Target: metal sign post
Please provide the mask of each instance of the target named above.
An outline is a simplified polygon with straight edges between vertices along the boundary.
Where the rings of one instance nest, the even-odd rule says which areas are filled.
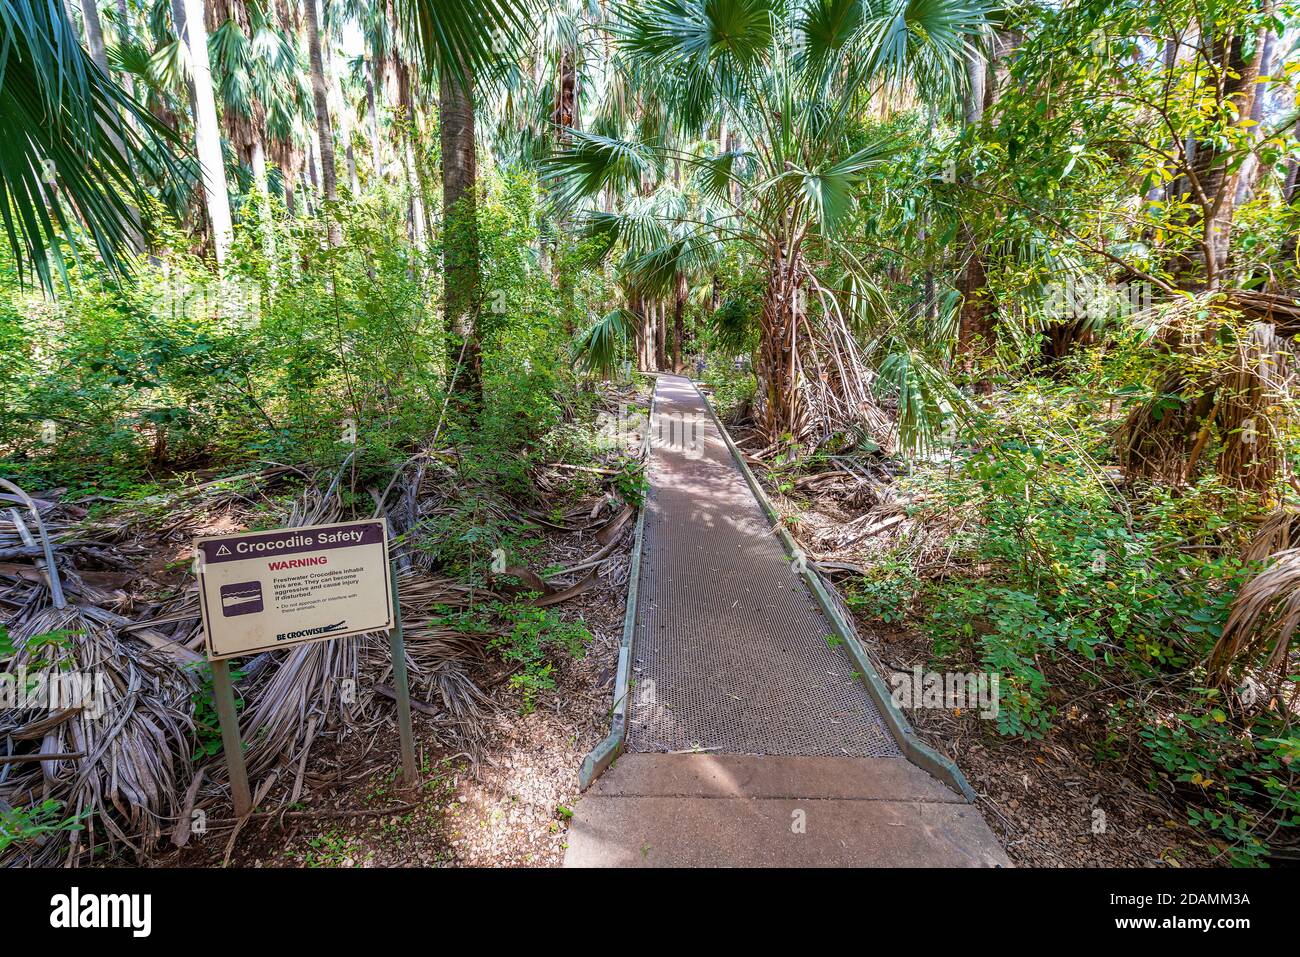
[[[418,772],[414,750],[409,685],[397,581],[396,566],[391,571],[394,623],[390,633],[390,640],[397,708],[399,734],[402,756],[404,785],[408,788],[414,788],[418,783]]]
[[[210,661],[214,702],[218,715],[236,815],[242,818],[252,810],[252,801],[243,753],[237,713],[228,659]]]

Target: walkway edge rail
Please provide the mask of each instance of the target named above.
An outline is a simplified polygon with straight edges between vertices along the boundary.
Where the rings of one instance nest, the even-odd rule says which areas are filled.
[[[826,585],[808,562],[799,569],[813,596],[848,651],[868,690],[905,757],[961,794],[971,803],[976,802],[976,794],[955,763],[919,739],[909,722],[896,705],[862,645],[854,627],[846,619],[828,592]],[[788,530],[714,409],[709,397],[691,380],[693,386],[702,399],[752,492],[759,502],[789,557],[803,554]]]
[[[583,792],[606,770],[623,751],[627,730],[627,708],[630,685],[630,669],[637,608],[638,585],[647,502],[643,501],[638,511],[631,556],[623,633],[619,649],[612,708],[610,733],[584,758],[579,770],[579,787]],[[652,386],[651,398],[647,414],[642,449],[643,468],[648,469],[656,394]]]

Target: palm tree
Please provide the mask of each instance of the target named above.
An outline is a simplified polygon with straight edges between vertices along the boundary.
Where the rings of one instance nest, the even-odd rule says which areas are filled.
[[[129,269],[126,247],[147,197],[131,165],[146,149],[154,149],[173,173],[180,175],[168,152],[175,138],[117,86],[83,48],[62,4],[28,0],[0,0],[0,121],[3,125],[5,147],[0,152],[0,216],[22,278],[31,270],[45,289],[52,289],[54,272],[66,277],[66,264],[59,240],[84,235],[94,245],[103,263],[113,272]],[[132,116],[133,124],[122,128],[120,115]]]
[[[854,141],[853,108],[889,90],[903,88],[949,98],[961,92],[968,51],[985,18],[979,0],[652,0],[620,7],[619,49],[641,77],[659,77],[658,90],[678,127],[705,132],[720,113],[749,147],[747,151],[682,150],[644,139],[640,142],[573,131],[574,144],[546,169],[564,200],[575,203],[609,188],[629,188],[653,169],[680,163],[717,210],[701,240],[746,244],[768,263],[760,323],[758,410],[770,438],[805,435],[819,416],[826,432],[836,417],[859,417],[872,405],[859,351],[849,328],[854,311],[852,297],[826,284],[813,258],[830,257],[863,287],[871,281],[843,230],[853,219],[867,174],[894,151],[888,139]],[[821,323],[813,322],[810,299],[821,313]]]
[[[538,0],[398,0],[398,9],[407,31],[439,74],[439,117],[442,153],[444,304],[448,339],[447,352],[452,388],[474,401],[481,396],[481,347],[477,327],[477,314],[481,304],[477,206],[477,154],[474,96],[477,75],[508,56],[508,47],[526,35],[529,24],[538,7]]]
[[[183,0],[184,23],[177,23],[178,33],[186,43],[190,59],[193,94],[195,149],[200,166],[208,221],[212,232],[213,250],[218,265],[223,264],[228,255],[233,234],[233,227],[209,56],[207,32],[204,20],[203,0]]]
[[[321,178],[325,201],[332,206],[337,200],[336,165],[333,132],[328,103],[328,87],[325,75],[319,18],[315,0],[304,0],[305,17],[309,52],[313,101],[321,161]],[[339,240],[339,227],[331,220],[329,234],[331,243],[336,245]]]

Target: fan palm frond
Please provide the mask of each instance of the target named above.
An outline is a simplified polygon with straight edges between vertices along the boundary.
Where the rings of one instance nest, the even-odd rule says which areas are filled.
[[[624,307],[609,312],[579,336],[574,348],[580,366],[583,370],[608,375],[614,370],[622,353],[622,348],[627,342],[639,319]]]
[[[62,4],[30,0],[0,0],[0,121],[5,129],[0,141],[0,211],[6,236],[15,254],[21,276],[33,271],[43,286],[52,287],[51,263],[66,280],[66,265],[59,247],[59,238],[85,236],[111,271],[127,271],[127,242],[138,227],[146,201],[131,164],[146,146],[165,147],[174,137],[96,66],[82,46]],[[121,122],[123,113],[133,116],[134,126]]]

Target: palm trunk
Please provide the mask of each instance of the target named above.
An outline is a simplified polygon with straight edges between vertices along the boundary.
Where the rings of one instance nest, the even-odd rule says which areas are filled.
[[[375,77],[373,60],[367,60],[366,87],[367,108],[369,131],[372,153],[372,171],[376,184],[382,177],[383,173],[381,153],[381,145],[379,125],[376,106]]]
[[[967,225],[963,223],[961,232],[965,261],[958,282],[961,297],[955,365],[973,378],[976,391],[989,392],[991,384],[983,373],[984,362],[991,351],[995,334],[995,313],[987,299],[984,253],[979,239]],[[966,64],[968,83],[964,106],[964,122],[969,128],[982,122],[984,113],[987,67],[986,59],[980,49],[973,49],[968,55]]]
[[[130,26],[130,15],[126,0],[116,0],[116,4],[120,22],[118,45],[123,46],[131,39]],[[137,92],[135,78],[129,74],[126,79],[126,88],[132,99],[136,99]],[[134,115],[127,115],[127,123],[133,129],[138,129]]]
[[[1250,201],[1254,194],[1260,175],[1261,170],[1257,155],[1253,152],[1246,156],[1242,166],[1235,202],[1238,207]],[[1257,79],[1254,90],[1252,104],[1249,117],[1253,123],[1251,141],[1257,143],[1263,131],[1262,124],[1264,117],[1264,95],[1267,83]],[[1276,32],[1269,30],[1265,41],[1258,69],[1258,76],[1266,77],[1272,74],[1274,53],[1277,40]]]
[[[761,407],[757,410],[769,440],[775,440],[786,433],[797,437],[806,417],[806,400],[800,380],[800,368],[795,344],[797,332],[796,300],[798,293],[798,261],[779,247],[773,248],[761,318],[761,333],[759,355],[757,397]]]
[[[93,61],[105,76],[111,76],[108,62],[100,17],[95,0],[82,0],[83,20],[89,49]],[[145,249],[145,240],[140,213],[133,205],[129,209],[129,220],[124,224],[127,243],[137,254]],[[126,151],[124,142],[118,129],[111,123],[106,122],[101,125],[114,148],[120,154],[125,155]]]
[[[578,126],[577,96],[578,88],[577,59],[575,51],[566,49],[561,54],[558,72],[558,84],[552,118],[556,131],[557,149],[564,150],[572,140],[570,131]],[[553,262],[555,283],[561,307],[566,334],[572,334],[575,326],[575,285],[571,258],[566,252],[566,240],[570,232],[571,221],[567,215],[560,218],[555,233]]]
[[[1188,225],[1201,233],[1199,256],[1182,256],[1173,263],[1172,271],[1181,276],[1183,286],[1213,291],[1220,287],[1227,262],[1241,168],[1230,170],[1230,165],[1212,142],[1196,143],[1191,162],[1193,215]],[[1234,104],[1239,124],[1250,122],[1267,34],[1267,28],[1261,26],[1254,40],[1254,53],[1249,61],[1245,56],[1246,36],[1230,32],[1216,37],[1207,32],[1202,39],[1203,54],[1219,68],[1211,72],[1205,86],[1206,95]],[[1267,5],[1265,12],[1271,12],[1271,5]]]
[[[576,102],[577,96],[577,80],[576,57],[573,51],[565,50],[561,55],[559,71],[559,87],[557,91],[556,103],[552,119],[557,129],[557,141],[562,148],[570,141],[569,129],[576,128],[577,120]]]
[[[225,262],[231,245],[233,228],[209,58],[202,0],[182,0],[184,13],[183,29],[190,57],[194,97],[195,140],[197,157],[200,165],[208,220],[212,229],[213,251],[219,266]]]
[[[455,76],[452,70],[445,68],[440,71],[440,125],[442,156],[444,223],[444,251],[443,255],[448,363],[449,374],[459,364],[460,370],[450,388],[476,401],[481,401],[481,357],[476,318],[479,297],[480,271],[476,199],[477,179],[475,125],[471,78]]]
[[[409,66],[399,60],[396,65],[398,101],[403,113],[400,147],[408,192],[408,218],[411,241],[418,249],[424,250],[427,243],[427,233],[422,178],[419,171],[416,147],[414,100]]]
[[[682,353],[684,334],[684,317],[687,294],[687,282],[684,273],[677,276],[674,292],[674,316],[672,354],[672,372],[680,372],[682,366]]]
[[[339,115],[340,129],[340,136],[344,145],[345,163],[347,171],[349,188],[353,197],[359,195],[359,187],[356,162],[352,140],[353,129],[352,114],[343,91],[341,78],[334,68],[330,47],[326,44],[323,48],[325,74],[332,79],[332,88],[341,107]]]
[[[667,339],[667,318],[665,305],[657,299],[654,304],[656,326],[655,347],[656,370],[665,372],[668,368]]]
[[[321,177],[325,203],[332,207],[337,201],[336,164],[331,118],[330,117],[316,0],[306,0],[305,5],[307,34],[316,125],[320,153]],[[329,226],[329,238],[331,245],[337,245],[341,238],[338,224],[331,218]]]

